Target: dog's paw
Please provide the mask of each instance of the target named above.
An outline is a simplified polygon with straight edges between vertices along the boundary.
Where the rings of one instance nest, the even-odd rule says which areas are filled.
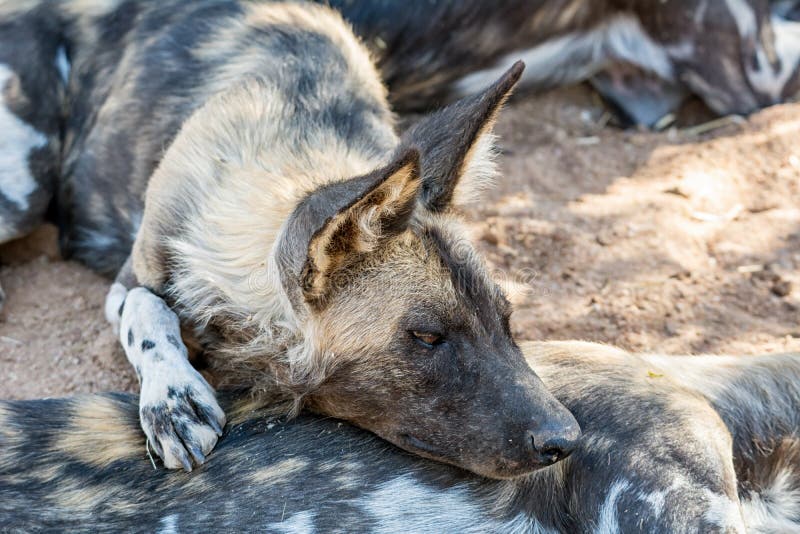
[[[140,415],[141,425],[151,446],[162,459],[166,467],[172,469],[182,468],[188,472],[195,466],[201,465],[216,444],[226,423],[225,414],[218,404],[213,390],[198,372],[187,362],[181,362],[154,373],[148,373],[143,377],[140,401]]]

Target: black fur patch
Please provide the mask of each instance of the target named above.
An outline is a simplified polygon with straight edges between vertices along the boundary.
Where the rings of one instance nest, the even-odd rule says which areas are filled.
[[[167,340],[172,346],[180,351],[183,349],[183,344],[172,335],[168,333],[167,338]]]

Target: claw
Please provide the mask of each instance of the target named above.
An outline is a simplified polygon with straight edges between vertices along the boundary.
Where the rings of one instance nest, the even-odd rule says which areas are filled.
[[[221,437],[223,433],[222,429],[214,417],[207,417],[207,421],[212,428],[214,430],[218,437]]]
[[[174,447],[170,449],[172,454],[178,458],[185,472],[192,472],[192,463],[185,449],[181,447]]]
[[[158,457],[163,460],[164,456],[163,449],[157,440],[149,437],[147,439],[147,444],[151,447]]]
[[[173,459],[177,459],[185,472],[191,472],[193,465],[191,460],[175,428],[172,427],[168,437],[173,442],[169,447],[169,452]]]
[[[223,429],[218,422],[218,418],[213,409],[205,404],[197,402],[193,402],[193,405],[198,416],[209,426],[213,429],[218,437],[221,437],[223,433]]]
[[[205,461],[205,456],[202,452],[202,450],[195,445],[191,445],[189,448],[192,456],[194,460],[197,465],[202,465]]]

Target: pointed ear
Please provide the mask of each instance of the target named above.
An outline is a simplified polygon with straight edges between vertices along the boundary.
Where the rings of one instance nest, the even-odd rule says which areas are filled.
[[[389,165],[365,176],[327,185],[313,192],[299,204],[290,218],[279,247],[277,258],[282,281],[295,308],[303,301],[314,310],[323,308],[334,287],[332,277],[363,255],[375,249],[383,240],[406,230],[421,186],[418,151],[411,149],[403,152]]]
[[[487,180],[491,181],[494,174],[492,128],[499,110],[507,99],[524,70],[524,64],[519,60],[493,84],[481,93],[464,98],[424,118],[403,135],[403,145],[416,147],[419,151],[423,184],[420,201],[428,209],[436,212],[446,210],[454,201],[454,196],[469,196],[469,189],[483,189]]]

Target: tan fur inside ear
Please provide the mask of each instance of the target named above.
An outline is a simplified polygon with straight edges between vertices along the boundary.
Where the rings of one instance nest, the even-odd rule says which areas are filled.
[[[498,173],[498,169],[496,160],[498,153],[495,143],[497,137],[493,132],[494,120],[482,130],[464,158],[460,171],[460,176],[458,184],[454,191],[452,202],[454,206],[461,207],[478,202],[486,190],[494,186]]]
[[[406,219],[416,199],[420,185],[417,159],[404,164],[368,193],[349,207],[333,216],[326,224],[312,239],[309,245],[308,260],[303,276],[303,288],[307,301],[319,300],[326,295],[330,276],[353,261],[357,256],[371,252],[376,249],[382,239],[391,231],[393,224],[399,219]]]

